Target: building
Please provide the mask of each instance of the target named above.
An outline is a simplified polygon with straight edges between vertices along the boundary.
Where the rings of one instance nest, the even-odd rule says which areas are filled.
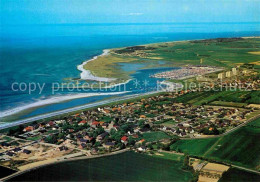
[[[236,68],[232,68],[232,73],[233,75],[237,75],[237,69]]]
[[[222,79],[226,77],[225,76],[224,73],[219,73],[218,75],[218,79]]]
[[[128,137],[127,136],[123,136],[121,139],[121,142],[125,144],[125,146],[128,142]]]
[[[232,76],[232,72],[231,71],[227,71],[226,73],[226,77],[229,78]]]

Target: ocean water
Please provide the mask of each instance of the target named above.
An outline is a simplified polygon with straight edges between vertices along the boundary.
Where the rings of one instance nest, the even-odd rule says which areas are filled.
[[[67,79],[80,78],[80,72],[77,68],[78,65],[94,56],[101,54],[104,49],[160,42],[225,37],[260,36],[260,23],[241,23],[223,24],[219,23],[215,24],[210,23],[182,24],[82,24],[48,25],[26,25],[1,27],[0,32],[0,97],[0,117],[9,115],[32,108],[50,103],[49,105],[35,109],[31,112],[20,117],[27,117],[63,109],[92,102],[111,97],[120,96],[126,94],[145,92],[153,90],[157,81],[154,79],[150,80],[149,75],[155,72],[165,71],[172,68],[162,68],[146,70],[142,70],[133,75],[133,79],[137,79],[141,82],[144,77],[150,81],[148,84],[137,87],[133,80],[126,85],[126,92],[122,93],[122,89],[110,90],[96,90],[78,91],[60,90],[54,93],[51,92],[52,84],[64,82]],[[24,83],[23,86],[34,83],[45,86],[40,95],[38,88],[30,94],[26,91],[12,91],[12,83]],[[127,71],[132,71],[140,69],[141,65],[120,65]]]

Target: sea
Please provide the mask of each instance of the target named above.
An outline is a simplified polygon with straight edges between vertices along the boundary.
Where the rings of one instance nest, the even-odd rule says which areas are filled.
[[[113,97],[119,97],[125,95],[149,92],[155,90],[158,80],[149,76],[152,74],[178,68],[172,67],[161,67],[150,69],[140,69],[143,65],[134,64],[120,65],[124,71],[137,71],[132,76],[132,80],[114,90],[110,89],[105,90],[95,89],[79,90],[59,89],[53,93],[53,84],[59,84],[80,78],[81,71],[76,68],[83,63],[83,62],[103,53],[103,49],[107,49],[146,44],[173,41],[201,39],[235,37],[260,36],[260,23],[172,23],[164,24],[160,23],[150,24],[75,24],[21,25],[0,25],[0,122],[7,116],[11,116],[15,114],[19,114],[19,118],[25,118],[81,105],[94,102]],[[34,88],[29,91],[29,86]]]

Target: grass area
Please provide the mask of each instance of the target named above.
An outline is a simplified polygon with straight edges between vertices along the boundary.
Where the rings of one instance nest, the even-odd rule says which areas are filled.
[[[220,182],[255,182],[260,181],[260,175],[253,173],[242,170],[240,170],[235,168],[231,168],[226,172],[224,173],[219,181]]]
[[[37,141],[41,139],[43,137],[39,136],[34,136],[36,137],[28,137],[27,140]]]
[[[15,170],[1,166],[0,167],[0,172],[1,170],[0,174],[0,178],[2,178],[12,174],[16,172]]]
[[[56,130],[48,130],[47,133],[50,134],[58,133],[60,131]]]
[[[190,65],[199,65],[202,58],[203,60],[203,65],[207,65],[230,68],[236,65],[247,63],[255,64],[255,68],[260,68],[259,63],[255,60],[258,60],[258,54],[254,54],[255,52],[259,52],[260,42],[260,38],[255,38],[241,39],[232,38],[228,39],[215,39],[192,41],[171,42],[152,44],[140,47],[136,46],[111,50],[111,54],[97,58],[95,61],[90,61],[83,67],[89,70],[96,76],[113,78],[128,79],[133,72],[127,72],[123,70],[119,63],[145,63],[145,67],[172,66],[172,67]],[[157,64],[163,60],[164,64]]]
[[[241,91],[237,90],[239,91],[219,91],[191,92],[183,95],[174,99],[175,102],[188,103],[196,105],[201,105],[205,104],[214,105],[220,105],[224,106],[241,107],[245,106],[248,104],[260,104],[260,92],[259,90],[249,91]]]
[[[217,138],[209,138],[207,139],[186,140],[180,140],[175,143],[170,147],[172,151],[173,150],[174,150],[178,152],[187,153],[190,155],[199,156],[204,154],[208,149],[209,148],[219,139]]]
[[[2,139],[7,140],[5,141],[9,142],[14,140],[10,137],[6,136],[5,135]]]
[[[149,142],[156,141],[168,138],[172,138],[170,136],[165,133],[160,131],[155,131],[157,132],[149,132],[143,133],[143,136],[139,138],[145,139],[145,141]]]
[[[220,106],[235,107],[244,107],[248,105],[245,103],[237,103],[233,102],[219,101],[214,101],[209,104],[211,105]]]
[[[162,125],[167,127],[171,127],[176,124],[176,121],[172,120],[169,120],[163,123],[162,124]]]
[[[84,65],[84,69],[90,70],[92,74],[96,75],[100,77],[118,78],[126,80],[130,78],[128,75],[132,73],[130,71],[129,73],[122,71],[124,70],[120,69],[120,66],[115,63],[122,63],[122,62],[126,63],[136,61],[136,59],[134,58],[128,57],[126,56],[124,57],[113,54],[109,54],[111,55],[99,56],[97,60],[91,61]]]
[[[250,126],[256,127],[260,127],[260,118],[257,119],[253,121],[248,124]]]
[[[172,160],[149,156],[144,154],[140,154],[132,152],[126,152],[119,154],[100,158],[90,159],[68,162],[61,163],[43,167],[20,175],[10,180],[13,181],[78,181],[173,181],[190,181],[192,178],[192,173],[182,170],[181,168],[183,161],[178,161]]]
[[[253,121],[247,125],[242,127],[235,131],[227,135],[216,138],[197,139],[183,140],[178,141],[170,147],[172,150],[176,150],[180,152],[184,152],[196,156],[203,157],[217,161],[222,162],[230,163],[241,166],[245,167],[259,170],[260,160],[260,128],[258,127],[260,124],[260,119],[256,119],[258,120]]]

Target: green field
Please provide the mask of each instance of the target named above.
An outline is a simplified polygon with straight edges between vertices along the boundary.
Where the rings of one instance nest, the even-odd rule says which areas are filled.
[[[142,137],[139,138],[141,139],[145,139],[145,141],[150,142],[156,141],[164,139],[171,138],[170,136],[163,132],[159,131],[157,132],[149,132],[143,133]]]
[[[70,162],[66,162],[52,165],[40,168],[21,175],[10,180],[13,181],[79,181],[190,181],[192,178],[192,173],[181,169],[183,163],[181,158],[180,161],[149,156],[144,154],[140,154],[132,152],[123,153],[111,156],[92,159],[81,160]]]
[[[174,99],[173,101],[175,102],[188,103],[196,105],[201,105],[205,104],[214,105],[219,105],[237,107],[242,107],[247,105],[248,104],[260,104],[260,92],[259,90],[255,90],[253,91],[221,91],[195,92],[191,92],[183,95]]]
[[[219,139],[217,138],[210,138],[206,139],[200,139],[188,140],[190,139],[184,140],[180,140],[173,144],[170,148],[175,151],[184,153],[188,153],[188,154],[196,156],[200,156],[206,152],[207,152],[208,148],[209,148]]]
[[[248,125],[254,127],[260,127],[260,118],[257,119],[249,123]]]
[[[219,181],[220,182],[256,182],[260,181],[260,175],[254,173],[243,171],[245,170],[240,170],[235,168],[231,168],[226,172],[224,173]]]
[[[190,154],[190,155],[202,157],[213,160],[221,162],[232,163],[232,164],[259,170],[260,164],[260,126],[259,128],[260,123],[260,119],[258,119],[250,123],[227,135],[221,137],[204,139],[199,139],[181,140],[172,145],[170,149]]]
[[[239,103],[233,102],[219,101],[214,101],[210,103],[210,105],[219,106],[234,107],[244,107],[248,105],[245,103]]]

